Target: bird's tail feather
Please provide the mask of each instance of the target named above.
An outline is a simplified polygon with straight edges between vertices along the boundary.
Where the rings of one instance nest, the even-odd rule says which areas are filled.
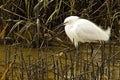
[[[111,28],[109,26],[108,28],[105,32],[110,36],[111,32]]]

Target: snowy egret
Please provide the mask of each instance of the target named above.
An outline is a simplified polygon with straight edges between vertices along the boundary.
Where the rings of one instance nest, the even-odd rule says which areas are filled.
[[[111,29],[109,28],[106,30],[101,29],[101,28],[92,22],[86,19],[83,19],[77,16],[72,16],[65,18],[64,23],[65,27],[65,31],[67,35],[70,39],[73,44],[74,42],[75,47],[78,47],[78,43],[81,42],[83,43],[88,42],[103,41],[108,41],[110,36],[110,33]]]

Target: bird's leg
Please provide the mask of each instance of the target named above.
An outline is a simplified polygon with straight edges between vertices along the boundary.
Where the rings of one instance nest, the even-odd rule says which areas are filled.
[[[92,43],[89,43],[91,50],[91,58],[93,54],[93,49],[94,51]]]
[[[92,58],[93,54],[93,49],[94,51],[93,46],[93,44],[91,43],[89,43],[91,50],[91,54],[90,52],[91,56],[91,61],[92,69],[93,77],[95,76],[94,72],[95,73],[94,63]]]
[[[101,60],[100,73],[100,80],[101,80],[104,73],[104,69],[105,61],[105,55],[104,50],[105,52],[105,46],[104,42],[101,42],[101,47],[102,45],[101,50]]]
[[[80,53],[79,52],[79,47],[77,45],[76,50],[76,54]]]
[[[104,50],[105,52],[105,42],[102,41],[100,42],[102,47],[101,48],[101,53],[102,53],[101,55],[103,62],[105,58]]]
[[[75,61],[76,68],[75,69],[75,76],[77,76],[79,68],[78,65],[79,67],[79,46],[76,47],[76,48]]]
[[[79,73],[82,73],[83,71],[83,65],[82,52],[81,51],[82,47],[78,47],[78,49],[81,48],[78,53],[77,58],[78,56],[78,62],[79,68],[78,66],[79,70]],[[82,44],[79,44],[79,46],[82,46]]]

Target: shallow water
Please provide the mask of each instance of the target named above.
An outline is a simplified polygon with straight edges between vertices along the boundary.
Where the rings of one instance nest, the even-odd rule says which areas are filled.
[[[2,45],[0,47],[0,57],[1,55],[0,62],[0,76],[2,76],[3,77],[3,73],[7,74],[4,77],[12,80],[36,80],[66,80],[64,79],[70,80],[72,79],[79,80],[83,79],[88,80],[116,80],[120,79],[120,53],[119,49],[120,49],[119,45],[113,44],[110,46],[111,45],[100,46],[100,44],[92,44],[92,46],[88,44],[81,44],[79,50],[77,54],[76,51],[77,50],[70,48],[71,49],[60,47],[46,47],[42,49],[36,48],[24,48],[20,46]],[[12,66],[9,65],[13,62]],[[9,71],[6,70],[9,69]],[[9,68],[7,67],[10,66]],[[4,72],[7,71],[6,73]]]

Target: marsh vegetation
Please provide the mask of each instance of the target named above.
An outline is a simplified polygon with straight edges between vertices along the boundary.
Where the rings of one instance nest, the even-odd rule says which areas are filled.
[[[63,0],[1,0],[0,3],[0,45],[1,43],[0,50],[0,74],[1,80],[57,80],[120,80],[120,1],[118,0],[69,0],[71,1]],[[111,37],[109,41],[104,43],[95,43],[87,44],[89,43],[80,44],[79,53],[77,54],[73,44],[69,40],[64,31],[64,27],[58,27],[59,24],[62,23],[65,18],[71,15],[76,15],[82,18],[85,18],[95,23],[104,29],[110,27],[112,28],[111,33]]]

